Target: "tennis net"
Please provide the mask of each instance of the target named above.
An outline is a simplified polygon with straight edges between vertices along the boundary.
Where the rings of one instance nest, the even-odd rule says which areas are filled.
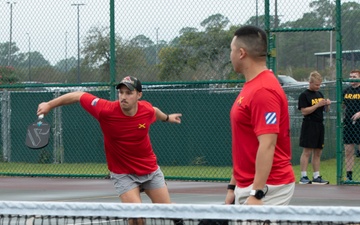
[[[85,224],[144,225],[184,225],[225,225],[258,224],[360,224],[360,208],[358,207],[292,206],[253,206],[219,205],[212,205],[170,204],[132,204],[110,203],[55,202],[30,202],[8,201],[0,201],[0,225],[10,225],[15,224],[34,225],[41,224],[46,225],[50,224],[75,225]]]

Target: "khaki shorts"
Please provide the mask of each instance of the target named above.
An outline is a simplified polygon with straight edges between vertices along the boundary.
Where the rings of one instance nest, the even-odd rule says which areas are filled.
[[[110,172],[111,178],[114,184],[116,191],[119,196],[139,186],[141,190],[154,189],[160,188],[165,186],[165,181],[164,176],[160,168],[160,166],[156,171],[147,175],[139,176],[138,176],[134,174],[117,174]]]
[[[267,185],[268,187],[268,191],[265,196],[262,200],[265,206],[266,205],[288,205],[294,193],[295,185],[295,183],[289,183],[291,184],[279,185]],[[249,196],[251,190],[253,185],[244,188],[241,188],[236,186],[235,191],[235,204],[244,204]]]

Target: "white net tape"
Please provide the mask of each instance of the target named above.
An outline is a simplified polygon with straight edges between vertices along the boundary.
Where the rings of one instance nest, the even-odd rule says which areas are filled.
[[[198,204],[194,205],[188,204],[133,204],[111,203],[90,203],[68,202],[27,202],[5,201],[0,201],[0,215],[20,215],[24,216],[29,215],[69,216],[91,216],[133,218],[170,218],[193,219],[215,219],[238,220],[259,220],[282,221],[289,221],[336,222],[340,223],[347,222],[360,222],[360,207],[347,207],[341,206],[337,207],[315,206],[250,206],[228,205],[206,205]]]

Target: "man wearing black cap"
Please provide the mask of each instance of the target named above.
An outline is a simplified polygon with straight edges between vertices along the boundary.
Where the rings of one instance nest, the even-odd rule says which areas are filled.
[[[46,114],[52,109],[59,106],[80,102],[81,106],[96,119],[98,120],[104,136],[104,145],[108,167],[117,193],[123,203],[141,203],[140,190],[144,190],[153,203],[171,203],[170,197],[165,182],[163,173],[157,163],[157,159],[152,148],[149,135],[150,125],[157,120],[173,123],[181,123],[181,113],[166,114],[156,107],[153,107],[151,103],[140,99],[142,96],[142,89],[141,82],[135,77],[127,76],[117,85],[119,101],[111,101],[99,98],[89,93],[78,91],[65,94],[48,102],[39,103],[37,114]]]

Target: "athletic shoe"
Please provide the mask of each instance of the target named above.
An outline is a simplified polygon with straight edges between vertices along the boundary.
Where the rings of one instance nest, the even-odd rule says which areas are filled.
[[[184,221],[181,219],[173,219],[173,221],[174,225],[185,225]]]
[[[299,182],[299,184],[311,184],[311,180],[306,176],[303,177],[302,176]]]
[[[322,179],[322,176],[318,176],[317,178],[312,180],[312,184],[317,184],[322,185],[329,184],[329,181],[325,180]]]
[[[360,150],[358,148],[356,151],[356,157],[360,157]]]
[[[346,184],[350,184],[354,182],[352,179],[353,178],[347,177],[346,178],[344,182]]]

